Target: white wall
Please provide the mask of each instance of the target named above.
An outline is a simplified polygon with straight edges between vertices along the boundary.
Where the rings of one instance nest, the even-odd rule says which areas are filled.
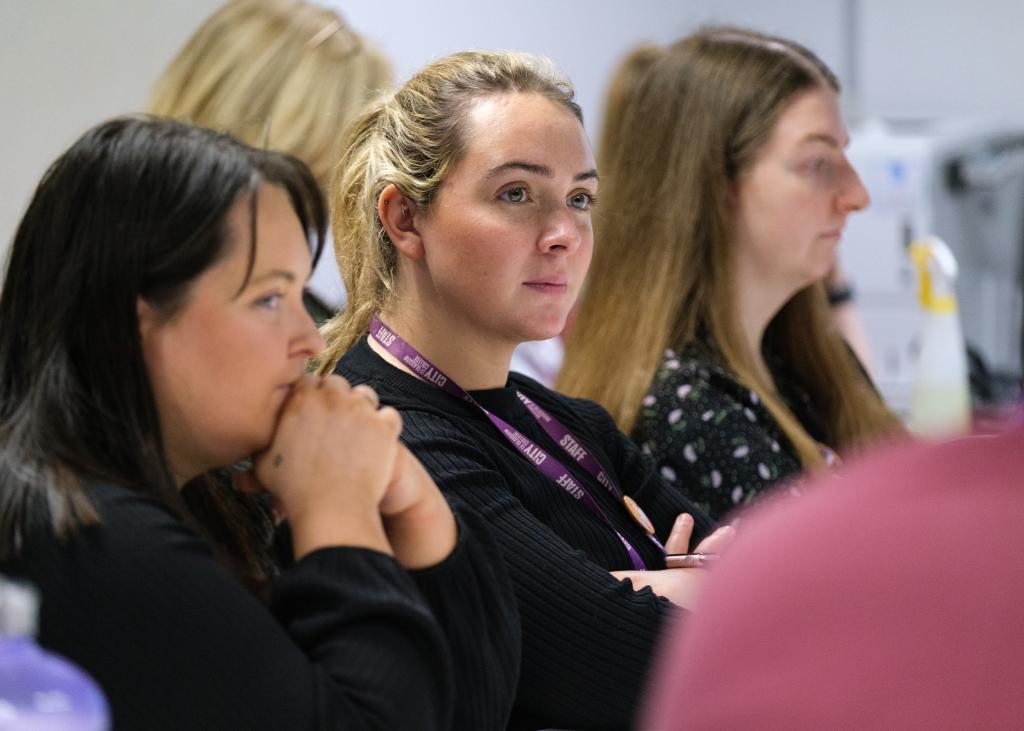
[[[324,0],[327,4],[341,11],[352,26],[375,41],[393,60],[398,81],[407,77],[429,61],[452,52],[469,49],[518,50],[547,55],[573,80],[591,134],[598,131],[606,80],[622,56],[641,41],[670,42],[703,24],[724,23],[743,25],[789,36],[813,48],[842,75],[845,71],[843,19],[847,4],[844,0],[794,0],[784,3],[770,3],[753,0],[573,0],[522,0],[505,3],[482,3],[477,0],[450,0],[431,4],[393,3],[384,10],[379,0]]]
[[[6,249],[37,182],[49,164],[88,127],[111,116],[143,109],[151,83],[199,22],[221,3],[217,0],[0,0],[0,161],[0,256],[5,256]]]
[[[1024,88],[1020,80],[1024,64],[1024,3],[1018,0],[860,0],[858,14],[862,42],[858,50],[862,105],[871,114],[916,118],[951,115],[996,116],[1024,121]]]
[[[113,115],[143,109],[150,84],[192,31],[221,2],[211,0],[0,0],[0,135],[4,171],[0,177],[0,256],[4,253],[31,193],[47,165],[89,126]],[[621,54],[642,40],[670,41],[701,22],[718,21],[751,24],[794,36],[816,47],[830,63],[841,64],[840,0],[794,0],[782,9],[750,0],[703,0],[685,3],[668,0],[599,1],[527,0],[511,3],[483,3],[466,0],[432,3],[403,0],[386,5],[369,0],[327,0],[343,12],[352,25],[372,38],[393,57],[398,78],[404,78],[433,58],[464,48],[499,48],[525,50],[549,55],[575,80],[591,131],[596,129],[605,79]]]
[[[1024,24],[1024,4],[1018,0],[781,0],[526,0],[504,3],[452,0],[431,3],[409,0],[324,0],[342,10],[353,26],[377,41],[392,56],[399,79],[436,57],[465,47],[518,49],[549,55],[573,78],[592,134],[597,132],[606,77],[625,51],[643,40],[666,42],[705,22],[731,22],[791,36],[817,51],[855,93],[856,108],[866,113],[921,115],[998,112],[1024,120],[1024,99],[1017,76],[1024,65],[1024,46],[1017,37]],[[46,166],[87,127],[114,114],[141,109],[155,76],[200,21],[220,3],[215,0],[0,0],[0,161],[0,254],[4,251],[31,192]]]

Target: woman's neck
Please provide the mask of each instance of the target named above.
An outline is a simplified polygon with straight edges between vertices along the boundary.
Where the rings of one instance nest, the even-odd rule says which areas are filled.
[[[431,312],[428,308],[407,308],[386,309],[380,316],[382,321],[434,366],[466,391],[504,387],[507,381],[514,343],[498,343],[480,335],[465,322],[448,314]],[[416,374],[371,337],[368,342],[373,350],[391,364],[408,373]]]
[[[768,325],[795,292],[786,287],[778,286],[764,280],[763,275],[742,266],[737,267],[735,282],[735,306],[746,347],[757,374],[765,383],[774,387],[773,379],[764,359],[762,349],[764,336]]]

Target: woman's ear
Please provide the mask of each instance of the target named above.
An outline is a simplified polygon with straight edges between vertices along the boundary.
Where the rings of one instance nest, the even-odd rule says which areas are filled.
[[[740,178],[733,178],[726,181],[726,199],[728,204],[732,209],[732,213],[735,214],[739,207],[741,194],[741,184],[742,182]]]
[[[417,211],[417,205],[402,193],[394,184],[388,184],[382,191],[378,199],[378,215],[389,238],[398,251],[403,255],[414,260],[422,258],[424,254],[424,248],[422,238],[414,223],[414,217]]]
[[[137,297],[137,317],[139,329],[140,342],[145,344],[160,319],[155,308],[141,297]]]

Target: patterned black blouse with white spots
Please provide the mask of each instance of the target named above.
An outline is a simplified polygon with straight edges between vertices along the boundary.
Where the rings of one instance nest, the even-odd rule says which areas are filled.
[[[711,346],[694,342],[680,353],[666,351],[643,405],[632,436],[645,452],[653,456],[663,477],[676,486],[718,521],[738,506],[748,504],[772,485],[799,474],[801,464],[794,450],[756,394],[736,380]],[[811,436],[822,441],[822,430],[809,395],[788,373],[780,359],[769,356],[767,360],[780,394]]]

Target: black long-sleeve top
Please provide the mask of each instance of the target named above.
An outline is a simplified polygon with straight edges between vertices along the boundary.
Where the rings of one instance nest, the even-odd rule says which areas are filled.
[[[502,549],[519,604],[523,636],[522,672],[511,725],[516,728],[558,727],[575,729],[626,728],[631,724],[646,681],[647,669],[664,620],[676,611],[674,604],[646,589],[637,592],[608,572],[633,568],[627,553],[613,531],[529,463],[479,410],[390,365],[371,350],[364,338],[341,359],[336,370],[354,384],[367,383],[377,390],[382,402],[400,410],[404,425],[402,438],[448,496],[466,502],[488,521]],[[654,523],[663,541],[680,511],[695,514],[695,544],[712,529],[711,521],[657,475],[653,463],[618,429],[606,411],[593,402],[564,397],[515,372],[505,388],[472,392],[471,396],[535,441],[570,469],[591,494],[614,525],[634,545],[649,568],[662,568],[663,556],[628,515],[623,506],[590,475],[565,456],[515,397],[518,389],[563,423],[618,481],[625,493],[634,497]]]
[[[748,505],[777,484],[783,483],[802,472],[800,457],[759,398],[729,370],[714,346],[696,340],[678,354],[666,350],[644,402],[631,437],[655,460],[662,476],[671,484],[687,491],[688,496],[718,521],[737,507]],[[805,388],[792,376],[781,359],[770,353],[764,354],[780,394],[797,419],[813,438],[825,443],[824,429],[816,408]]]
[[[453,553],[438,566],[408,573],[391,557],[368,549],[337,547],[315,550],[281,571],[272,584],[268,608],[214,561],[205,541],[159,501],[123,488],[99,484],[88,491],[103,523],[83,528],[62,545],[46,530],[30,537],[20,558],[0,565],[1,572],[31,581],[41,592],[39,643],[79,664],[97,680],[110,702],[115,729],[408,729],[501,728],[508,716],[518,675],[519,623],[507,576],[481,520],[470,511],[458,510],[459,538]]]

